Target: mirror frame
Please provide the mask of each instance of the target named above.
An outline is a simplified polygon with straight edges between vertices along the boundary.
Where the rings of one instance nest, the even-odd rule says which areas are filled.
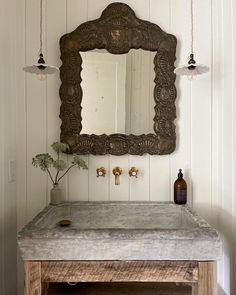
[[[176,112],[175,103],[176,95],[174,65],[177,41],[175,36],[162,31],[160,27],[153,23],[138,19],[132,9],[127,5],[123,3],[112,3],[103,11],[100,18],[92,21],[85,22],[72,32],[62,36],[60,40],[60,45],[62,65],[60,69],[61,86],[60,91],[61,104],[60,117],[62,121],[61,128],[61,141],[68,144],[70,148],[68,153],[102,155],[106,154],[119,155],[129,154],[136,155],[142,155],[146,153],[162,155],[172,153],[175,149],[176,141],[175,126],[174,121],[176,117]],[[95,49],[104,49],[113,54],[123,54],[128,53],[130,49],[140,49],[157,52],[154,59],[155,82],[154,93],[155,109],[154,124],[154,133],[138,135],[113,134],[109,135],[81,134],[82,126],[81,108],[82,94],[81,82],[82,60],[80,53]]]

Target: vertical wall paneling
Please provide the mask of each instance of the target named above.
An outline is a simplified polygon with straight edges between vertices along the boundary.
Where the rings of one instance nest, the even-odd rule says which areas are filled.
[[[170,193],[169,170],[169,155],[165,156],[150,156],[150,200],[154,201],[158,200],[163,201],[170,200]],[[164,31],[170,32],[169,22],[170,16],[170,8],[169,1],[163,0],[150,0],[150,21],[155,23],[159,25]],[[165,171],[168,173],[161,173]]]
[[[4,205],[4,147],[1,143],[0,148],[0,293],[4,294],[5,290],[4,273],[4,266],[5,262],[4,255],[4,228],[5,224]],[[4,106],[4,74],[3,67],[1,67],[0,72],[0,134],[1,138],[4,138],[4,127],[5,123]],[[3,15],[3,8],[0,12],[0,34],[3,35],[3,30],[2,32],[4,16]],[[1,53],[0,59],[1,65],[3,61],[3,56]]]
[[[144,0],[131,0],[127,1],[127,4],[134,10],[137,17],[146,20],[150,21],[150,0],[142,1]]]
[[[212,4],[212,58],[211,65],[212,87],[212,97],[211,101],[212,105],[212,164],[212,204],[213,208],[217,213],[212,216],[212,221],[217,224],[218,208],[220,202],[219,197],[219,190],[217,185],[220,181],[219,176],[219,165],[218,156],[220,153],[221,143],[219,134],[221,134],[220,127],[221,129],[220,115],[219,113],[221,108],[222,98],[222,78],[221,71],[222,67],[221,62],[221,46],[222,42],[221,37],[222,32],[221,19],[219,14],[220,8],[220,1],[214,1]]]
[[[233,162],[232,173],[233,184],[232,188],[233,204],[233,231],[235,234],[236,230],[236,202],[235,198],[236,192],[236,186],[235,182],[236,176],[236,157],[235,153],[236,149],[236,115],[235,117],[236,111],[236,104],[235,100],[236,88],[236,79],[235,68],[233,68],[232,85],[233,83],[232,94],[233,99],[232,104],[233,104],[232,109],[233,118],[232,127],[233,142],[232,151],[233,151],[232,158]],[[236,21],[234,16],[236,12],[236,3],[233,1],[231,1],[232,5],[231,11],[232,25],[233,29],[232,34],[233,43],[232,46],[233,54],[234,54],[236,46],[236,40],[235,36],[236,32]],[[233,273],[234,277],[236,273],[236,235],[234,235],[234,242],[233,249],[234,251],[233,255],[234,259]],[[236,290],[236,280],[233,279],[233,283],[234,285],[232,286],[234,291]],[[233,63],[235,66],[235,55],[233,55]]]
[[[221,136],[223,132],[222,127],[222,118],[221,114],[222,106],[222,92],[223,88],[222,79],[222,46],[223,42],[222,37],[222,19],[221,15],[222,9],[222,1],[218,0],[212,2],[212,67],[211,71],[212,79],[212,212],[215,212],[212,215],[212,221],[219,231],[220,229],[220,223],[219,216],[221,215],[222,193],[222,163],[220,155],[222,155],[222,138]],[[222,260],[218,264],[218,291],[220,295],[222,294],[222,288],[220,287],[224,285],[224,259],[220,259]]]
[[[211,73],[208,73],[201,77],[200,77],[191,83],[192,89],[191,120],[191,150],[192,162],[191,166],[192,190],[194,196],[193,201],[194,206],[198,209],[201,214],[210,221],[211,215],[211,155],[211,128]],[[196,59],[201,63],[211,66],[211,38],[202,38],[202,32],[208,36],[211,36],[211,22],[205,22],[203,21],[211,18],[211,5],[210,1],[194,1],[194,25],[194,33],[195,39],[194,46],[196,53]],[[200,22],[200,15],[202,20]]]
[[[150,200],[153,201],[168,201],[171,199],[170,192],[170,184],[169,175],[164,174],[163,171],[168,171],[169,174],[169,155],[159,157],[155,156],[150,156]]]
[[[26,93],[26,74],[22,69],[26,63],[26,22],[26,14],[25,16],[26,5],[25,1],[17,1],[17,19],[16,17],[17,25],[17,33],[16,37],[17,47],[17,67],[16,71],[17,77],[17,95],[16,108],[19,112],[16,112],[16,119],[19,132],[16,133],[17,151],[17,165],[16,169],[17,179],[17,217],[18,221],[17,222],[18,228],[22,228],[22,226],[26,223],[27,219],[27,190],[26,186],[27,180],[27,163],[26,134],[26,121],[27,123],[26,114],[26,102],[27,98]]]
[[[92,0],[87,0],[88,10],[88,20],[91,20],[96,19],[100,17],[102,12],[107,6],[109,4],[109,0],[101,0],[97,1],[96,5],[94,5],[94,1]],[[117,1],[113,1],[111,2],[115,2]]]
[[[138,168],[139,172],[138,173],[138,177],[132,177],[126,176],[127,178],[129,177],[129,197],[130,201],[148,201],[150,200],[150,196],[149,179],[150,178],[149,171],[149,156],[134,156],[130,155],[129,158],[129,165],[128,169],[129,169],[134,166],[134,167]]]
[[[219,59],[219,65],[218,80],[214,80],[215,84],[213,84],[215,89],[217,81],[220,87],[220,91],[218,93],[218,109],[217,116],[218,114],[217,123],[218,130],[217,134],[217,138],[218,142],[217,147],[218,147],[217,154],[218,171],[217,172],[218,175],[216,188],[218,193],[217,195],[218,199],[217,205],[218,209],[218,229],[223,234],[223,222],[224,218],[222,213],[224,193],[223,192],[223,139],[222,141],[224,131],[223,120],[223,107],[224,97],[223,99],[224,83],[223,73],[224,63],[223,59],[224,57],[224,52],[223,48],[224,40],[224,28],[223,5],[224,5],[223,1],[217,1],[218,6],[216,9],[218,8],[219,26],[218,25],[219,33],[219,46],[214,46],[214,50],[215,49],[219,48],[219,52],[218,59],[214,55],[214,63],[215,65]],[[220,276],[220,283],[219,290],[221,294],[225,288],[225,282],[226,284],[230,281],[225,279],[224,272],[228,273],[229,269],[225,265],[224,254],[218,266],[219,271],[218,272]],[[224,242],[224,235],[222,234],[221,237]],[[213,36],[217,36],[216,31]],[[223,253],[224,251],[224,245],[223,247]],[[214,100],[215,103],[215,97]],[[213,129],[216,130],[216,128]]]
[[[222,67],[222,74],[224,78],[222,86],[222,109],[221,109],[223,133],[221,138],[222,142],[222,179],[221,177],[223,194],[222,198],[220,216],[220,225],[224,240],[224,254],[223,258],[224,268],[224,289],[226,293],[232,292],[232,278],[233,263],[232,258],[233,250],[232,246],[233,240],[232,232],[233,210],[233,200],[232,196],[233,190],[233,183],[236,180],[232,178],[233,176],[233,153],[236,153],[233,150],[233,100],[235,99],[233,96],[233,88],[234,54],[233,43],[234,39],[233,34],[233,19],[232,10],[233,8],[231,0],[230,3],[223,2],[222,17],[223,15],[223,29],[222,58],[223,62]],[[233,61],[228,65],[228,60]]]
[[[170,177],[171,199],[173,199],[173,183],[177,177],[178,169],[183,169],[184,175],[188,185],[188,201],[191,206],[191,195],[192,197],[191,188],[191,100],[192,100],[190,88],[190,83],[186,77],[181,77],[177,76],[176,79],[177,96],[176,103],[176,109],[177,117],[175,121],[176,123],[176,133],[177,137],[176,144],[176,150],[170,157]],[[190,7],[190,0],[181,0],[177,2],[173,0],[171,3],[171,25],[170,32],[174,34],[177,38],[177,46],[176,61],[175,63],[176,67],[186,63],[190,50],[190,15],[189,11]]]
[[[16,1],[17,15],[16,14],[17,30],[16,38],[17,46],[17,57],[16,70],[17,80],[16,87],[17,91],[16,100],[16,119],[18,132],[16,134],[16,144],[17,142],[16,157],[17,162],[16,169],[17,181],[16,185],[17,193],[17,229],[20,230],[27,221],[27,160],[26,137],[26,98],[27,100],[26,91],[26,73],[22,69],[26,63],[26,17],[26,5],[25,1]],[[19,294],[23,292],[24,283],[23,278],[24,274],[23,269],[23,265],[20,252],[18,248],[17,257],[18,262],[17,265],[17,289]]]
[[[16,235],[17,229],[16,206],[16,181],[15,177],[10,177],[9,172],[9,164],[11,160],[15,164],[16,154],[15,156],[16,148],[16,89],[16,16],[16,1],[1,1],[0,22],[0,35],[1,39],[0,54],[0,61],[1,65],[0,74],[0,134],[1,138],[0,153],[0,293],[6,295],[16,294],[16,278],[17,274],[16,263]]]
[[[61,36],[66,32],[66,0],[51,0],[46,2],[47,5],[46,10],[46,54],[47,62],[51,64],[59,67],[61,64],[60,55],[59,40]],[[61,83],[60,78],[59,72],[55,75],[48,75],[46,83],[46,144],[47,152],[55,155],[54,151],[52,151],[51,144],[56,141],[59,141],[60,137],[60,129],[61,121],[58,115],[60,111],[60,107],[59,88]],[[63,190],[63,196],[66,201],[68,198],[68,194],[67,196],[68,188],[67,186],[68,182],[68,178],[64,177],[60,182],[60,186]],[[47,187],[48,191],[47,196],[47,202],[49,202],[50,194],[50,190],[52,187],[51,181],[48,176],[47,181]],[[63,156],[63,160],[67,161],[67,156]]]
[[[83,170],[76,167],[73,167],[69,173],[68,178],[68,192],[69,190],[68,196],[68,200],[71,201],[77,201],[75,200],[83,201],[87,201],[88,199],[89,192],[88,181],[88,170]],[[80,157],[83,158],[89,167],[89,160],[88,156],[84,156]],[[68,156],[68,164],[72,160],[71,156]]]
[[[65,0],[66,4],[66,18],[67,22],[66,26],[67,32],[68,33],[74,30],[82,23],[88,20],[88,1],[86,0],[79,0],[81,1],[75,0]]]
[[[109,199],[109,184],[110,178],[112,178],[110,173],[108,156],[102,156],[98,157],[91,155],[89,157],[89,181],[90,185],[89,194],[89,201],[108,201]],[[106,168],[106,173],[105,177],[97,177],[96,169],[102,167]]]
[[[149,1],[150,9],[150,21],[157,24],[157,25],[161,27],[162,30],[169,32],[170,28],[170,21],[169,23],[170,17],[170,2],[165,0],[151,0]]]
[[[28,220],[32,219],[40,210],[44,208],[46,201],[47,190],[46,183],[46,174],[32,166],[32,158],[35,154],[44,152],[47,148],[47,141],[46,137],[47,133],[47,128],[46,124],[47,120],[46,113],[47,115],[46,92],[46,81],[38,81],[35,75],[27,74],[27,85],[26,83],[27,100],[27,146],[27,206],[31,209],[27,211]],[[29,64],[35,63],[37,59],[39,48],[39,0],[26,0],[26,38],[27,42],[26,47],[26,54],[27,58],[26,63]],[[44,18],[46,10],[45,2],[43,4]],[[44,19],[44,24],[43,31],[45,32],[45,18]],[[46,51],[46,46],[45,41],[43,50]],[[44,42],[45,40],[45,34],[44,35]]]

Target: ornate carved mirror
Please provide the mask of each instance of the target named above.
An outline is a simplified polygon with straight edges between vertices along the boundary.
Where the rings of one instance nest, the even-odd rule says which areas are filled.
[[[62,121],[61,130],[61,141],[70,145],[70,153],[102,155],[106,154],[121,155],[126,154],[141,155],[146,153],[164,155],[174,151],[176,138],[174,120],[176,116],[175,101],[176,95],[174,66],[176,47],[177,42],[175,36],[166,33],[157,25],[137,18],[134,12],[128,5],[121,3],[111,3],[103,12],[100,18],[80,25],[76,30],[61,37],[60,44],[62,65],[60,69],[60,75],[62,83],[60,89],[61,106],[60,117]]]

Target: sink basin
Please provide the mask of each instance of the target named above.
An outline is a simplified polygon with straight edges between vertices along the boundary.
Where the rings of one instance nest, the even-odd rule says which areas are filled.
[[[68,202],[55,206],[49,205],[18,233],[18,241],[24,260],[217,260],[221,255],[221,242],[217,233],[213,228],[195,212],[190,209],[187,205],[181,206],[172,203],[122,202]],[[62,220],[69,220],[72,224],[67,227],[62,227],[58,224]]]
[[[130,203],[73,203],[73,205],[68,203],[59,206],[53,207],[46,211],[42,218],[41,218],[34,224],[39,228],[57,229],[59,220],[68,219],[71,221],[71,228],[83,230],[90,229],[185,229],[199,226],[197,222],[190,217],[182,207],[172,204],[166,207],[166,204]]]

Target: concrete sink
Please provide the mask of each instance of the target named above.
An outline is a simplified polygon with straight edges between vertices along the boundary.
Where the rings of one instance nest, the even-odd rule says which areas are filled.
[[[72,202],[53,206],[49,205],[18,233],[18,243],[24,260],[199,260],[216,260],[220,258],[222,245],[217,232],[203,219],[186,205],[180,206],[172,203],[102,202]],[[62,228],[59,224],[61,220],[70,220],[72,225]]]

